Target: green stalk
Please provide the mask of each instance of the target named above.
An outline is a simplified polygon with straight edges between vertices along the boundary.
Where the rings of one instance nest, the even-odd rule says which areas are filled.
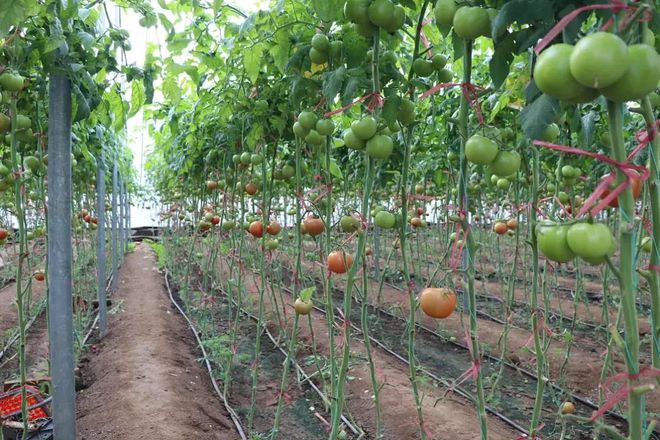
[[[656,136],[652,141],[652,150],[650,164],[650,169],[651,175],[650,182],[650,200],[652,216],[652,237],[653,247],[650,258],[649,280],[652,306],[651,316],[652,320],[652,366],[657,369],[660,368],[660,281],[658,275],[658,271],[654,268],[660,265],[660,248],[657,240],[660,240],[660,137]],[[647,97],[642,100],[642,106],[643,114],[649,135],[655,122],[655,118],[649,98]],[[660,384],[660,377],[657,382]]]
[[[296,312],[294,319],[294,323],[287,353],[287,356],[283,366],[282,376],[278,401],[272,433],[270,440],[275,440],[279,432],[280,419],[284,401],[283,396],[285,392],[287,384],[289,368],[292,359],[295,355],[295,346],[297,338],[297,333],[299,320],[299,316]],[[262,278],[266,278],[263,275]]]
[[[632,375],[639,373],[639,338],[636,305],[636,294],[634,286],[634,240],[633,236],[634,204],[632,190],[629,185],[619,196],[619,218],[620,222],[619,231],[620,256],[619,283],[621,295],[621,305],[624,319],[625,335],[625,356],[628,373]],[[624,163],[627,159],[624,143],[622,105],[607,100],[609,129],[612,142],[611,146],[613,159]],[[643,440],[643,421],[644,395],[640,393],[630,393],[628,397],[628,424],[630,440]],[[624,176],[619,170],[617,182],[623,181]],[[629,384],[632,388],[638,382],[629,378]]]
[[[12,168],[11,172],[15,174],[14,189],[14,198],[16,217],[18,222],[19,244],[19,248],[18,265],[16,271],[16,305],[18,313],[19,341],[19,373],[21,389],[21,415],[23,423],[23,437],[26,437],[28,433],[28,427],[27,392],[25,387],[27,380],[26,347],[26,329],[27,321],[23,298],[24,294],[22,288],[23,266],[26,256],[27,239],[26,234],[25,215],[23,207],[23,201],[21,187],[21,178],[16,175],[19,171],[20,167],[17,150],[17,145],[16,132],[18,111],[17,110],[17,97],[13,95],[11,101],[11,158]]]
[[[476,244],[469,225],[467,216],[468,208],[467,190],[468,174],[468,166],[465,154],[465,144],[470,135],[468,119],[469,103],[464,96],[460,104],[458,125],[461,137],[460,154],[460,174],[458,195],[461,209],[466,216],[463,222],[464,233],[467,238],[467,245],[464,250],[463,261],[466,287],[465,291],[468,297],[468,308],[470,324],[470,338],[472,361],[476,365],[480,358],[480,348],[478,336],[477,305],[475,287],[475,272],[473,256],[476,250]],[[482,374],[479,368],[476,375],[477,401],[477,410],[481,436],[481,440],[487,440],[488,434],[486,409]],[[464,60],[463,83],[471,83],[472,69],[472,58],[473,40],[464,40]]]
[[[539,326],[538,290],[539,278],[539,257],[536,231],[540,173],[539,153],[537,149],[533,149],[533,173],[532,196],[532,204],[530,210],[530,230],[532,254],[532,260],[533,270],[530,296],[531,318],[531,326],[534,337],[534,347],[536,359],[536,366],[537,386],[534,407],[530,424],[530,438],[535,438],[539,424],[543,402],[543,398],[545,383],[543,379],[544,375],[544,367],[546,362],[544,349],[542,343],[542,332]]]

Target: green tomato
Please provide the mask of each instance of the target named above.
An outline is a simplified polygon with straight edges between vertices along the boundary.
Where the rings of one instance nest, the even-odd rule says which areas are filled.
[[[480,165],[487,165],[492,163],[495,159],[498,153],[498,148],[495,142],[481,135],[472,135],[467,141],[465,145],[465,157],[471,162]]]
[[[251,157],[252,157],[251,153],[247,152],[243,152],[240,157],[240,160],[241,164],[245,165],[249,165],[251,162]]]
[[[491,27],[490,18],[487,10],[480,7],[474,7],[464,6],[456,10],[453,20],[453,24],[454,30],[459,37],[470,40],[473,40],[481,36],[489,36],[491,33]]]
[[[547,126],[546,127],[542,135],[542,140],[546,141],[547,142],[553,142],[557,140],[559,136],[560,132],[559,126],[555,123],[552,123]]]
[[[367,142],[366,147],[366,151],[369,156],[375,159],[387,159],[391,154],[393,150],[393,142],[390,136],[384,135],[375,135]]]
[[[255,153],[251,155],[251,164],[254,165],[258,165],[262,163],[263,161],[263,156]]]
[[[305,138],[309,132],[310,131],[306,129],[300,124],[299,120],[293,124],[293,131],[296,136],[300,138]]]
[[[321,52],[315,49],[316,48],[311,48],[309,52],[309,56],[312,63],[320,65],[325,63],[329,60],[327,52]]]
[[[629,62],[629,66],[621,78],[606,88],[601,89],[602,94],[607,98],[615,102],[624,102],[639,99],[644,97],[655,90],[660,80],[660,57],[655,48],[645,44],[636,44],[628,47]]]
[[[547,259],[557,262],[565,263],[574,259],[575,255],[568,245],[567,238],[568,226],[555,224],[550,222],[540,223],[536,228],[537,241],[539,249]]]
[[[572,252],[590,262],[602,259],[613,252],[615,245],[615,238],[607,225],[600,223],[593,224],[585,223],[578,223],[573,225],[569,228],[566,236],[568,245]]]
[[[374,0],[371,4],[368,9],[368,16],[370,21],[375,25],[381,27],[388,27],[394,13],[394,5],[391,0]]]
[[[621,78],[629,67],[629,59],[628,48],[625,42],[615,34],[607,32],[596,32],[586,36],[578,41],[570,57],[570,71],[574,78],[582,85],[593,88],[603,88],[613,84]]]
[[[368,11],[370,0],[347,0],[344,6],[344,14],[346,19],[354,23],[360,23],[369,22]]]
[[[647,253],[651,253],[653,246],[653,241],[650,236],[649,238],[648,236],[642,239],[641,243],[641,247],[643,251]]]
[[[298,121],[302,127],[306,130],[311,130],[315,128],[317,122],[317,118],[316,114],[310,111],[302,111],[298,117]]]
[[[499,176],[507,176],[515,174],[519,170],[521,163],[521,159],[520,154],[514,151],[502,151],[497,154],[494,160],[490,165],[491,172]]]
[[[325,34],[320,33],[316,33],[312,38],[311,43],[312,48],[322,53],[327,53],[330,49],[330,42],[328,38]]]
[[[321,135],[315,130],[311,130],[305,138],[305,140],[308,144],[313,145],[318,145],[316,146],[323,144],[325,137]]]
[[[598,94],[597,90],[586,87],[577,81],[572,75],[570,71],[570,58],[575,46],[564,44],[555,44],[544,50],[539,56],[534,68],[534,79],[537,86],[543,93],[557,98],[561,100],[570,100],[570,101],[586,99],[593,100]]]
[[[395,215],[387,211],[382,210],[378,212],[375,217],[375,224],[381,228],[386,229],[391,229],[395,227],[396,223],[396,219]]]
[[[335,129],[335,125],[331,119],[319,119],[316,124],[316,130],[320,135],[324,136],[328,136],[332,135]]]
[[[394,9],[392,14],[388,23],[384,28],[387,32],[393,33],[402,28],[405,23],[406,16],[404,8],[400,5],[394,5]]]
[[[447,63],[447,58],[441,54],[435,54],[432,58],[431,60],[432,66],[434,70],[439,71],[443,69],[446,65]]]
[[[420,77],[429,77],[433,72],[433,63],[422,58],[417,58],[413,63],[413,70],[416,75]]]
[[[0,75],[0,88],[10,92],[18,92],[23,88],[25,80],[20,74],[16,73],[9,72],[5,72]]]
[[[410,100],[406,98],[402,98],[399,107],[397,111],[397,119],[400,124],[406,127],[412,125],[415,120],[415,107],[414,103]]]
[[[9,132],[11,128],[11,120],[9,117],[2,113],[0,113],[0,134]]]
[[[565,192],[562,191],[558,193],[558,198],[560,203],[565,204],[567,204],[568,203],[570,199],[568,194]]]
[[[377,123],[374,117],[370,116],[366,116],[360,120],[351,122],[351,129],[354,135],[358,138],[362,140],[366,141],[372,138],[376,134],[377,130]]]
[[[349,129],[345,131],[343,139],[346,146],[349,148],[357,150],[365,148],[366,142],[356,136],[352,129]]]
[[[444,68],[445,69],[441,69],[438,73],[438,78],[439,82],[443,83],[447,83],[452,81],[453,79],[453,73],[451,70]]]
[[[343,216],[340,220],[340,227],[342,231],[348,233],[352,233],[358,230],[360,226],[360,221],[352,216]]]
[[[455,0],[438,0],[434,8],[434,16],[436,21],[439,25],[450,26],[453,24],[454,16],[458,8]]]
[[[505,190],[509,188],[511,183],[508,179],[504,178],[498,178],[496,185],[498,189],[500,189]]]

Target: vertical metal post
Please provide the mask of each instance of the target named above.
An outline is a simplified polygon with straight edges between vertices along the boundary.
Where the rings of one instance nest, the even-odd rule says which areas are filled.
[[[133,242],[132,241],[132,231],[131,214],[130,193],[129,195],[127,188],[126,190],[126,195],[127,217],[127,238],[129,243]]]
[[[98,160],[97,173],[97,237],[98,241],[97,250],[97,268],[98,290],[99,312],[99,327],[100,339],[104,338],[107,333],[107,314],[106,291],[106,283],[105,266],[106,262],[105,249],[105,166],[105,152],[102,151],[101,156]]]
[[[72,243],[71,238],[72,216],[71,139],[71,83],[64,75],[51,75],[49,89],[48,168],[48,203],[47,207],[48,223],[48,269],[50,358],[53,390],[53,398],[52,411],[54,423],[54,438],[58,440],[74,439],[76,434],[75,424],[76,420],[75,398],[72,293]]]
[[[125,215],[124,202],[124,188],[123,177],[120,175],[118,187],[119,185],[119,232],[118,230],[119,238],[119,257],[120,265],[123,260],[125,255],[126,248],[125,235],[125,223],[124,219]]]
[[[126,250],[128,250],[128,246],[131,241],[130,217],[130,207],[128,189],[126,183],[124,183],[123,191],[124,195],[124,214],[125,212],[124,221],[124,228],[125,234]]]
[[[117,167],[116,158],[113,165],[112,186],[112,259],[112,274],[113,278],[112,283],[112,287],[113,291],[117,289],[118,275],[117,271],[118,267],[118,214],[117,203],[118,181],[118,167]]]

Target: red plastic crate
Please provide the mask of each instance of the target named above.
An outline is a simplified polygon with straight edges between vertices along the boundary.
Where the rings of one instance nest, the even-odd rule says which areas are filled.
[[[0,419],[12,417],[21,414],[21,404],[22,400],[21,389],[19,388],[0,394]],[[30,386],[26,386],[27,400],[28,408],[39,404],[44,400],[39,390],[36,388]],[[28,411],[28,417],[29,421],[33,421],[49,417],[45,410],[42,406]]]

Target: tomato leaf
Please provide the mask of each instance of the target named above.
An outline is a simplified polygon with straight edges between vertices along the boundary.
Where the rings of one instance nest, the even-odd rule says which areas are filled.
[[[299,296],[301,300],[306,301],[310,300],[316,290],[315,287],[308,287],[299,292]]]
[[[261,66],[262,55],[264,48],[262,45],[256,45],[250,50],[245,51],[243,57],[243,61],[248,78],[254,83],[258,77]]]
[[[546,127],[550,124],[555,121],[560,111],[559,101],[555,98],[543,94],[530,103],[522,110],[520,115],[522,128],[527,137],[531,139],[540,139]]]
[[[595,111],[591,110],[581,118],[581,125],[580,138],[581,144],[587,146],[591,145],[594,139],[595,125],[597,115]]]
[[[4,2],[2,13],[0,15],[0,37],[1,37],[7,34],[12,26],[20,25],[23,20],[30,15],[36,12],[38,5],[36,0],[12,0],[14,1]]]
[[[313,5],[317,16],[323,21],[333,21],[339,18],[339,14],[343,11],[345,0],[313,0]]]
[[[139,81],[135,81],[132,83],[131,98],[131,105],[130,110],[128,114],[128,119],[137,114],[137,113],[145,102],[145,91],[143,83]]]
[[[502,7],[492,23],[492,33],[495,39],[506,29],[515,22],[519,24],[531,24],[541,21],[554,21],[554,13],[551,0],[511,0]]]
[[[509,74],[511,62],[513,61],[513,53],[515,42],[512,34],[509,34],[505,39],[495,46],[495,50],[489,64],[491,77],[495,88],[499,88],[504,82]]]
[[[334,71],[324,74],[323,94],[328,102],[333,102],[335,98],[340,91],[343,85],[346,78],[346,69],[343,65]]]

